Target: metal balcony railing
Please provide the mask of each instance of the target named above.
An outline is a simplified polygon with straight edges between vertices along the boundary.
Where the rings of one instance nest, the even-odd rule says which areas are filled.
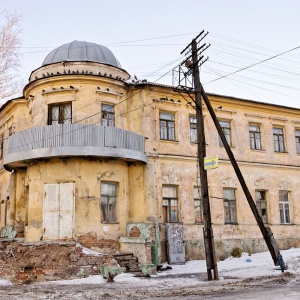
[[[16,133],[9,137],[6,153],[4,157],[4,165],[9,166],[18,166],[18,161],[23,164],[27,160],[50,157],[61,156],[95,156],[116,157],[131,160],[136,160],[146,162],[147,160],[145,153],[145,138],[133,132],[128,131],[113,127],[78,124],[59,124],[55,125],[41,126],[32,128]]]

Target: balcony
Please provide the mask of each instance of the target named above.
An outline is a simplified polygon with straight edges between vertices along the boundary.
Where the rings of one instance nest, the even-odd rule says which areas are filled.
[[[58,125],[52,125],[36,127],[16,133],[9,137],[6,153],[4,157],[4,167],[9,170],[22,167],[26,167],[28,162],[38,159],[42,159],[54,157],[74,157],[78,156],[101,157],[110,157],[122,159],[130,161],[136,161],[147,162],[147,157],[145,153],[145,137],[132,132],[113,127],[99,126],[95,125],[73,124],[60,124]]]

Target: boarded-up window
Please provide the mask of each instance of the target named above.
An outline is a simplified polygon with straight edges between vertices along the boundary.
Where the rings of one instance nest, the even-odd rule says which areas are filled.
[[[102,182],[101,185],[101,204],[102,220],[100,220],[104,223],[114,223],[117,221],[116,218],[116,212],[117,192],[117,185],[116,183],[106,182]]]
[[[164,186],[162,187],[163,195],[163,222],[165,223],[170,222],[178,222],[178,204],[177,191],[177,187],[175,186]]]

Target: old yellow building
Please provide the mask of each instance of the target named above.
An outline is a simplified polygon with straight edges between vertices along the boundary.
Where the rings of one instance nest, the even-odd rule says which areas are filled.
[[[41,67],[33,71],[25,88],[23,97],[9,101],[0,108],[0,216],[1,238],[19,239],[26,242],[68,240],[75,240],[96,250],[108,253],[133,251],[143,263],[165,260],[168,242],[172,237],[166,235],[166,227],[178,224],[183,225],[185,260],[203,258],[202,212],[197,161],[196,119],[194,107],[170,87],[131,78],[107,47],[91,43],[76,41],[59,47],[48,54]],[[281,248],[299,245],[300,205],[300,110],[292,108],[211,94],[209,98],[213,106],[266,226],[270,226]],[[204,117],[208,156],[216,155],[219,159],[219,168],[208,171],[210,200],[217,256],[221,258],[227,256],[234,246],[240,246],[246,251],[266,251],[266,246],[208,112],[204,106]]]

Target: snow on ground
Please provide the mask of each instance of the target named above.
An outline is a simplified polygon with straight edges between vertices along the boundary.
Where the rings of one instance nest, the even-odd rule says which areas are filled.
[[[12,283],[6,280],[0,279],[0,286],[3,285],[1,286],[12,285]]]
[[[218,262],[218,270],[220,280],[228,278],[238,278],[236,279],[251,278],[261,276],[265,276],[280,275],[281,273],[279,266],[275,266],[269,252],[264,252],[262,253],[252,254],[250,257],[246,252],[239,258],[230,257],[223,261]],[[155,280],[149,281],[144,278],[134,277],[133,274],[125,273],[119,275],[114,278],[114,281],[119,284],[132,284],[141,286],[145,285],[150,286],[154,286],[162,284],[162,280],[171,287],[182,282],[183,278],[179,277],[185,275],[190,276],[189,280],[191,284],[194,280],[198,285],[200,283],[198,273],[206,274],[206,264],[205,260],[198,260],[196,261],[189,261],[182,265],[171,265],[172,269],[161,272],[156,276],[151,276],[159,280]],[[281,253],[285,262],[288,266],[288,272],[300,275],[300,248],[292,248],[288,250],[282,250]],[[43,284],[71,285],[84,284],[104,284],[106,282],[100,274],[95,276],[89,276],[88,278],[50,282],[46,282]],[[4,280],[0,280],[0,285],[7,285],[11,283]],[[201,277],[206,279],[206,275]]]
[[[99,256],[103,255],[102,253],[98,252],[82,246],[81,244],[77,243],[76,242],[76,247],[82,248],[82,252],[85,254],[90,254]]]

